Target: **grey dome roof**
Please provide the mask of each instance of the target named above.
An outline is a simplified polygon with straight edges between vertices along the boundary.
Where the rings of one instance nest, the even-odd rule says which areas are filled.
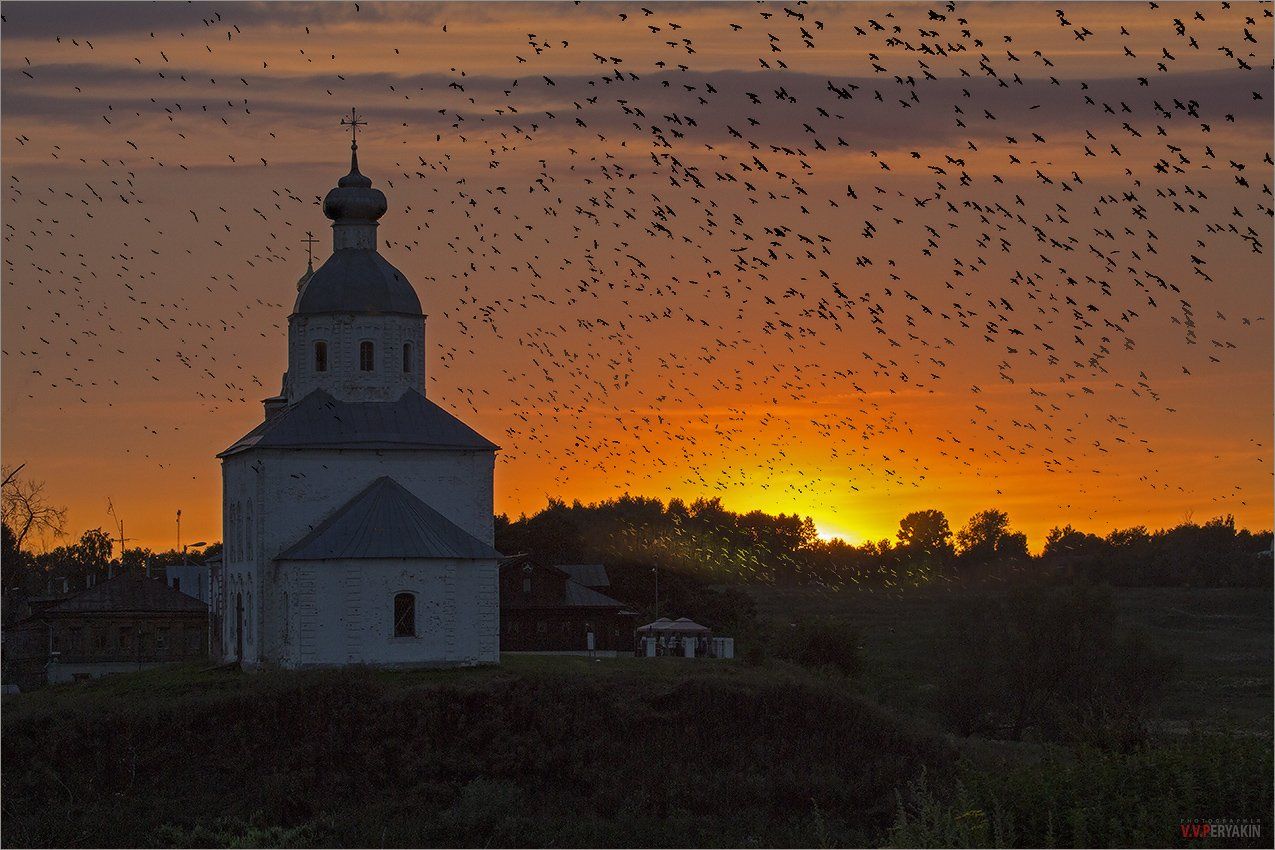
[[[394,313],[418,316],[423,315],[419,299],[413,287],[403,274],[373,249],[350,249],[337,250],[314,272],[299,293],[293,310],[294,314],[365,313],[377,314]]]

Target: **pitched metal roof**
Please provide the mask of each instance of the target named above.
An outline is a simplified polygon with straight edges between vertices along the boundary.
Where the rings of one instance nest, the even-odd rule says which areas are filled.
[[[349,448],[382,449],[443,448],[493,451],[499,448],[467,425],[414,390],[408,390],[395,402],[354,402],[338,401],[325,391],[316,389],[299,401],[267,419],[217,456],[224,457],[251,448]]]
[[[496,550],[462,529],[389,477],[381,477],[332,514],[311,532],[275,558],[279,560],[324,560],[380,558],[497,559],[501,557]]]
[[[526,554],[502,557],[499,566],[502,572],[516,568],[528,563],[535,564],[541,568],[566,574],[563,599],[552,605],[547,606],[529,603],[516,595],[510,599],[502,596],[501,603],[502,608],[521,609],[577,607],[584,608],[608,608],[627,609],[625,604],[576,581],[571,577],[570,570],[574,565],[547,565],[539,564]],[[582,565],[588,567],[599,567],[602,565]]]
[[[422,311],[419,299],[413,287],[403,274],[374,250],[346,248],[334,252],[305,283],[299,293],[294,306],[294,314],[354,313],[359,314],[382,314],[393,313],[420,316]]]
[[[611,586],[604,565],[600,564],[558,564],[557,568],[567,573],[571,580],[589,588],[602,588]]]
[[[207,612],[208,605],[198,599],[170,588],[165,581],[132,576],[121,576],[96,585],[43,610],[41,614],[69,614],[93,612]]]
[[[622,608],[626,607],[623,603],[572,580],[568,579],[565,584],[565,605],[572,607],[609,608]]]

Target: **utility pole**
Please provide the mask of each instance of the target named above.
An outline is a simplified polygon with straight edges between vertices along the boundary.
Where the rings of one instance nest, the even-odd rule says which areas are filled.
[[[659,620],[659,615],[658,609],[659,603],[659,588],[658,577],[659,579],[658,565],[655,565],[654,569],[655,579],[655,613],[654,620]]]
[[[108,497],[108,513],[115,520],[119,534],[118,540],[120,548],[120,562],[121,568],[123,568],[126,544],[127,540],[133,538],[126,538],[124,532],[124,522],[118,515],[114,508],[112,500]],[[108,579],[113,578],[113,570],[108,562]]]
[[[176,515],[177,537],[177,549],[181,550],[181,522],[182,510],[177,508]]]

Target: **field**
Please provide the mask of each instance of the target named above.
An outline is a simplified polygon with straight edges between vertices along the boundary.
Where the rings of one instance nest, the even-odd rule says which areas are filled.
[[[465,670],[260,672],[185,666],[4,697],[1,802],[6,846],[1187,846],[1178,825],[1191,817],[1257,818],[1264,837],[1204,846],[1270,846],[1272,603],[1269,591],[1131,590],[1117,595],[1121,618],[1179,657],[1177,685],[1155,715],[1155,737],[1128,749],[959,737],[946,728],[934,700],[951,647],[945,624],[953,606],[987,591],[876,593],[767,588],[755,590],[760,615],[782,629],[795,620],[830,618],[853,624],[863,637],[863,673],[851,676],[776,660],[734,662],[506,656],[499,667]]]
[[[1172,690],[1159,711],[1158,722],[1163,731],[1184,732],[1191,729],[1272,734],[1273,700],[1272,660],[1275,656],[1275,620],[1269,588],[1122,588],[1114,592],[1124,622],[1146,634],[1154,644],[1174,654],[1180,661]],[[964,596],[988,592],[981,590],[915,590],[891,594],[873,590],[830,591],[807,587],[754,589],[760,615],[782,625],[804,617],[828,617],[851,623],[861,631],[865,654],[864,686],[880,703],[915,716],[932,718],[932,693],[945,665],[948,615]]]

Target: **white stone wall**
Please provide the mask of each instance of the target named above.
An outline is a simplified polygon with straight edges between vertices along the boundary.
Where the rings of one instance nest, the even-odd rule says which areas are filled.
[[[300,604],[282,576],[283,565],[272,560],[381,476],[388,476],[463,529],[489,545],[494,543],[493,510],[494,451],[407,450],[401,451],[255,449],[223,459],[224,560],[222,643],[225,661],[238,660],[249,666],[280,661],[283,653],[282,595],[288,591],[290,609]],[[243,659],[236,659],[236,597],[243,593],[245,625]],[[498,606],[493,564],[492,606]],[[496,653],[497,633],[493,633],[491,654]],[[253,507],[251,524],[246,513],[249,502]]]
[[[165,569],[165,576],[168,586],[206,603],[210,603],[209,586],[209,569],[201,564],[168,565]]]
[[[323,389],[341,401],[395,401],[409,388],[425,393],[425,329],[423,317],[322,314],[318,315],[294,315],[289,318],[289,363],[287,375],[288,402],[293,404],[316,389]],[[368,373],[360,369],[360,343],[366,340],[374,344],[375,369]],[[320,341],[327,344],[327,369],[321,372],[316,369],[315,344]],[[403,347],[404,343],[411,345],[411,371],[403,370]]]
[[[260,637],[262,629],[261,550],[262,529],[273,512],[263,498],[268,489],[255,470],[251,458],[241,454],[223,460],[223,579],[219,591],[221,595],[223,661],[237,660],[250,666],[260,661]],[[236,599],[240,594],[243,600],[243,656],[237,656],[237,622]]]
[[[273,578],[280,609],[277,662],[286,668],[364,663],[383,665],[422,666],[474,665],[498,662],[499,615],[496,561],[362,559],[356,560],[281,562]],[[415,595],[416,636],[394,637],[394,596],[406,592]]]
[[[227,467],[238,462],[253,478],[253,490],[257,496],[256,504],[266,504],[271,517],[268,526],[258,528],[257,547],[268,561],[299,540],[331,514],[383,475],[391,478],[468,533],[490,545],[494,543],[493,496],[494,452],[461,450],[257,449],[226,459]]]

